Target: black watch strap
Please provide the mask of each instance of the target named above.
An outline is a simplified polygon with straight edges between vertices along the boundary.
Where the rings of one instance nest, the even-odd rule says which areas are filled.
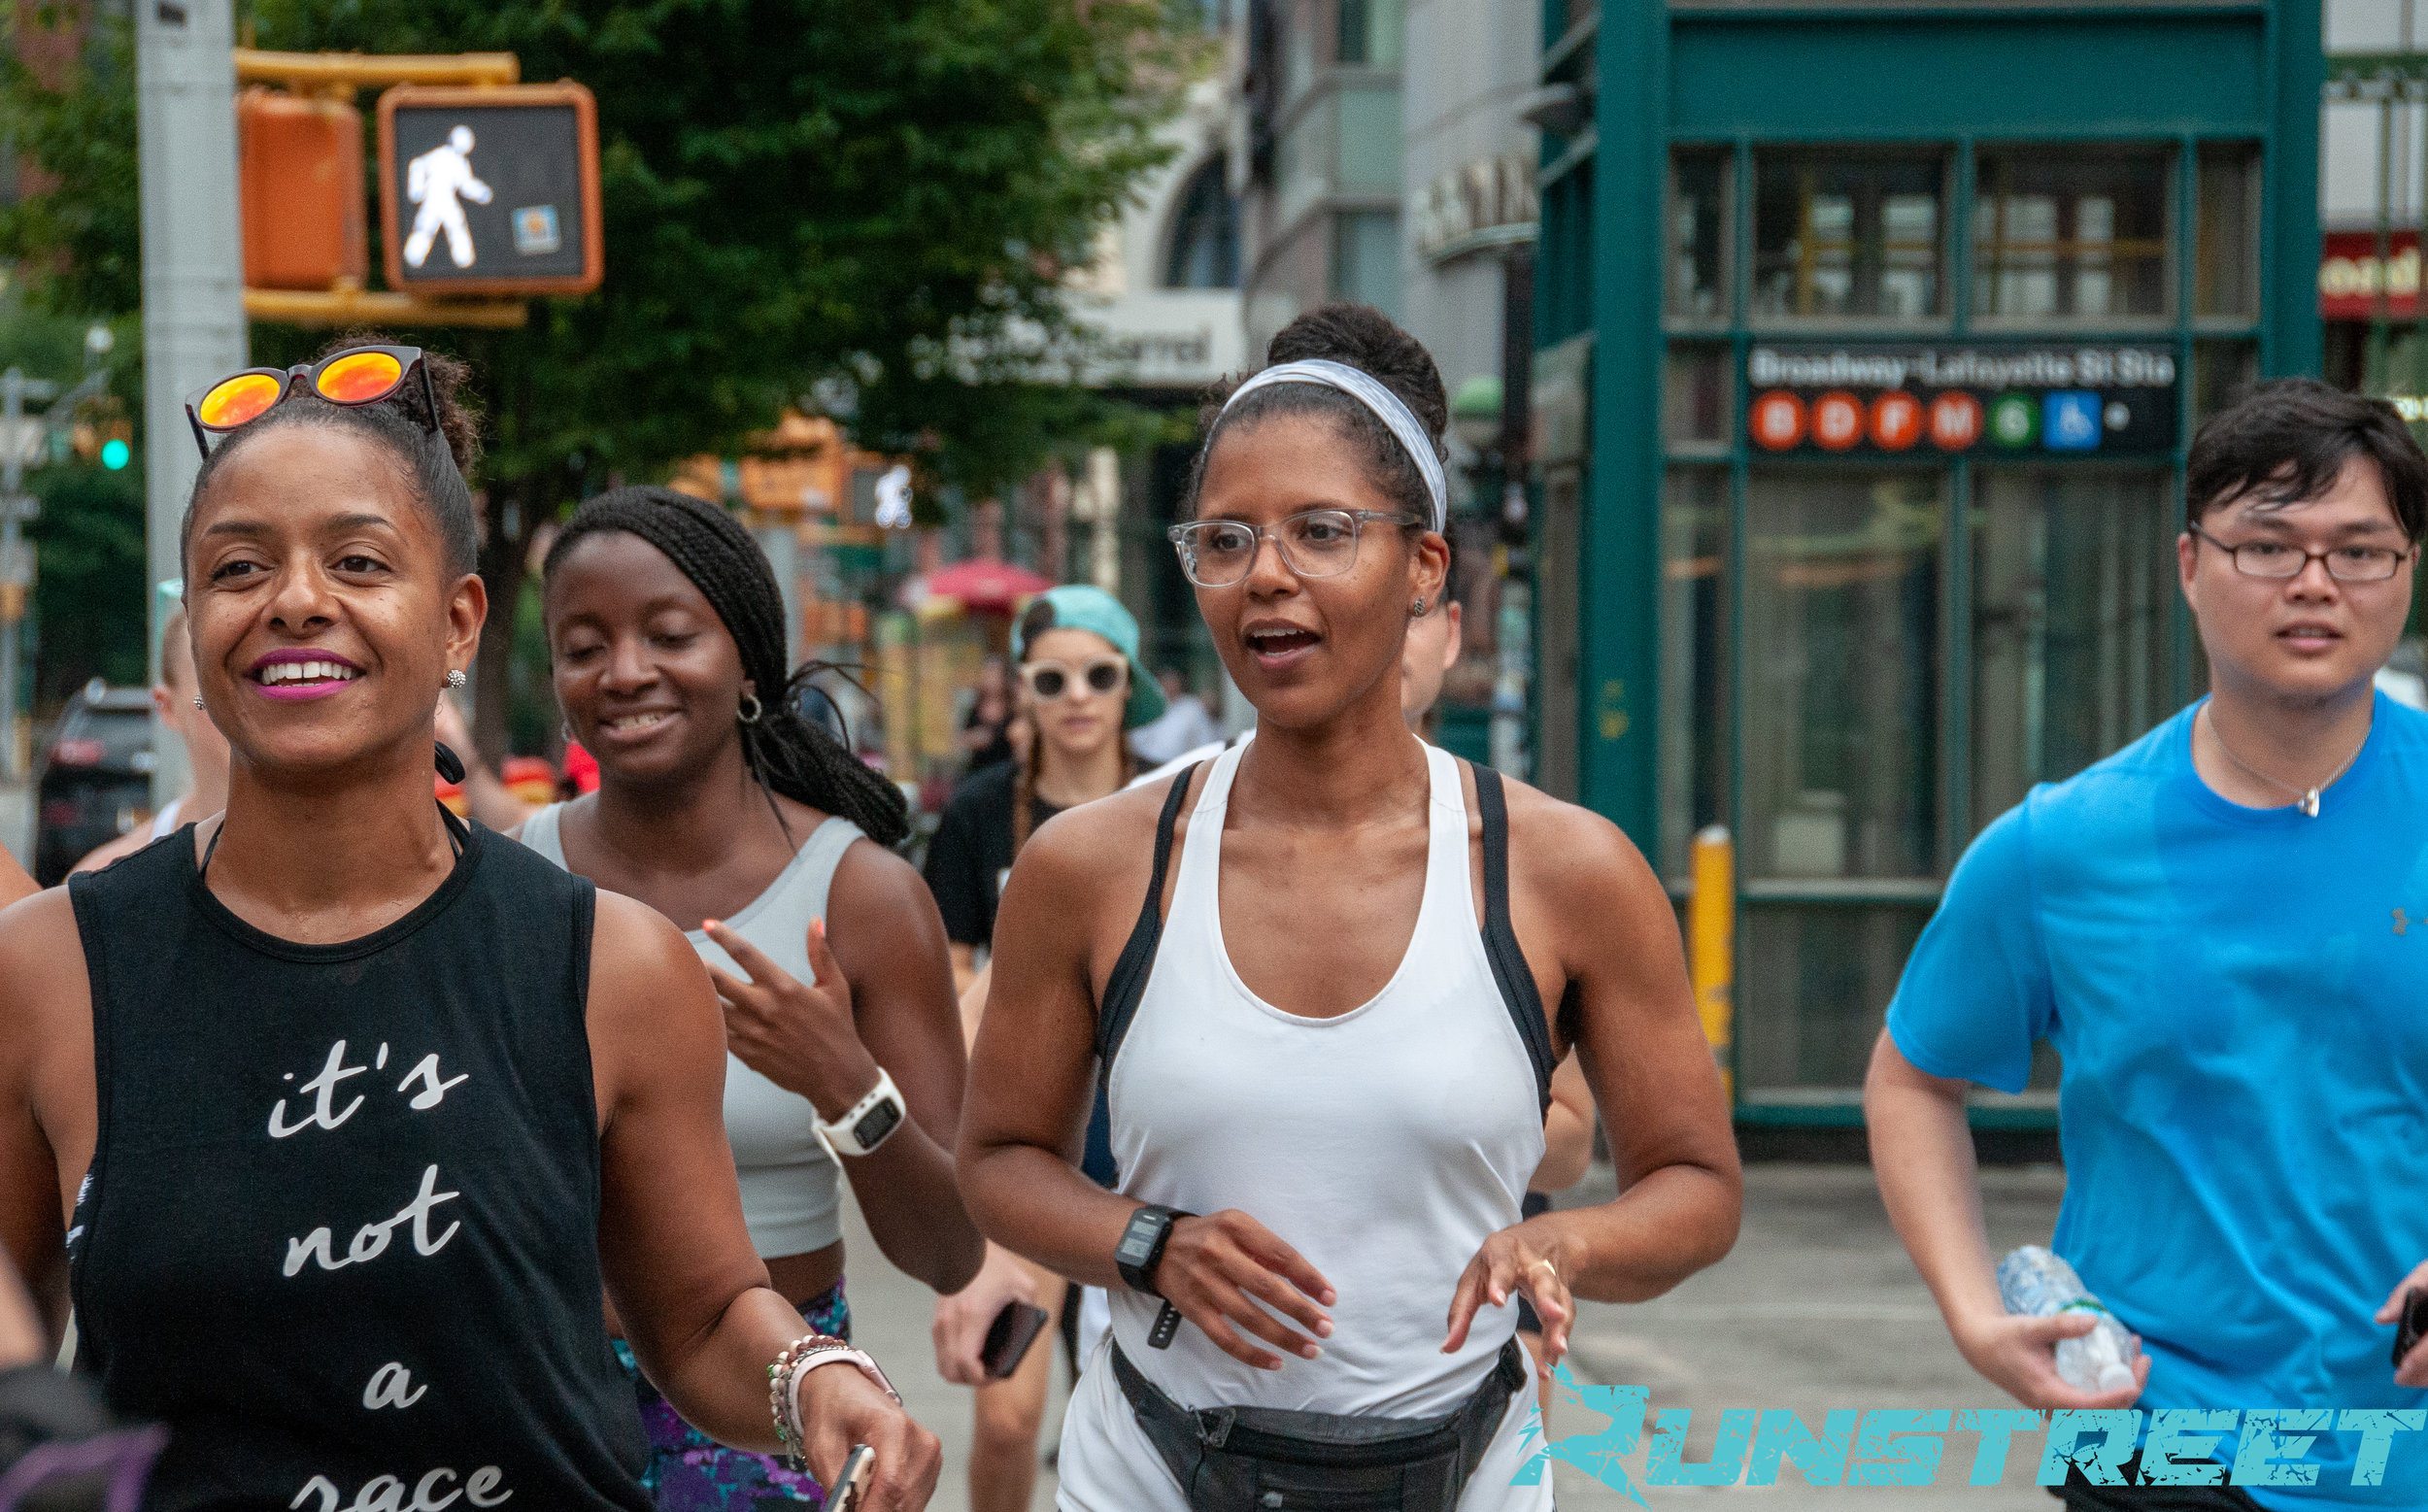
[[[1148,1203],[1135,1210],[1115,1251],[1116,1265],[1125,1283],[1133,1291],[1160,1297],[1153,1281],[1168,1243],[1173,1226],[1181,1217],[1195,1216],[1170,1207]]]

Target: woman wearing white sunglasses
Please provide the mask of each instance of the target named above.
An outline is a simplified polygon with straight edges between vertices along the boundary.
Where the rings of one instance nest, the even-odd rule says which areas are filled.
[[[978,770],[958,788],[928,850],[925,872],[945,921],[960,987],[969,987],[980,948],[991,945],[1000,883],[1031,832],[1062,810],[1116,792],[1135,772],[1125,734],[1163,713],[1165,696],[1137,660],[1136,622],[1110,593],[1075,584],[1042,593],[1019,619],[1014,633],[1018,711],[1011,733],[1017,758]],[[1036,1441],[1044,1412],[1052,1351],[1039,1347],[1007,1379],[981,1386],[970,1461],[971,1512],[1029,1508],[1037,1465]],[[1062,1279],[991,1245],[987,1267],[1017,1267],[1031,1278],[1036,1302],[1058,1315],[1066,1290]],[[939,1301],[939,1338],[964,1302],[949,1296]],[[965,994],[962,1011],[973,1035],[984,994]],[[1090,1173],[1110,1179],[1110,1151],[1104,1147]],[[973,1286],[967,1295],[995,1295],[990,1287]]]

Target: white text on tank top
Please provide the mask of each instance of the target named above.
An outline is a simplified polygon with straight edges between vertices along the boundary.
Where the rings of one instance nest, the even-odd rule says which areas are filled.
[[[1296,1016],[1259,999],[1238,976],[1222,937],[1218,894],[1222,828],[1240,750],[1218,757],[1189,823],[1176,885],[1157,958],[1108,1086],[1112,1141],[1125,1195],[1202,1214],[1232,1207],[1252,1216],[1307,1259],[1335,1288],[1334,1329],[1318,1360],[1289,1359],[1277,1372],[1234,1361],[1189,1326],[1167,1351],[1145,1347],[1158,1302],[1129,1290],[1113,1293],[1114,1331],[1126,1355],[1183,1406],[1252,1405],[1408,1418],[1447,1411],[1474,1390],[1515,1327],[1515,1307],[1483,1309],[1459,1354],[1441,1354],[1447,1310],[1460,1274],[1488,1235],[1518,1223],[1520,1200],[1544,1149],[1535,1074],[1489,966],[1471,893],[1467,814],[1455,757],[1428,746],[1431,832],[1423,901],[1404,959],[1370,1001],[1332,1020]]]
[[[764,1257],[784,1257],[821,1250],[841,1239],[839,1169],[815,1135],[816,1109],[807,1099],[781,1087],[728,1053],[723,1113],[737,1171],[745,1222],[756,1252]],[[863,832],[849,820],[829,816],[804,842],[785,869],[757,898],[724,922],[798,982],[814,982],[805,943],[809,921],[826,914],[833,872],[843,854]],[[558,825],[563,806],[554,804],[525,820],[523,842],[561,868],[565,863]],[[705,963],[731,976],[748,976],[703,930],[687,930],[687,937]]]

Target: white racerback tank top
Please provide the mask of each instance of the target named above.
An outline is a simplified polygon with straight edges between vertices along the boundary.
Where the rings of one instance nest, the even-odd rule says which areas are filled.
[[[1373,999],[1334,1019],[1302,1018],[1258,997],[1237,975],[1222,935],[1218,897],[1226,804],[1242,750],[1218,756],[1188,823],[1178,878],[1143,991],[1115,1052],[1107,1092],[1123,1194],[1197,1213],[1239,1208],[1298,1250],[1335,1288],[1334,1331],[1318,1358],[1264,1372],[1234,1361],[1187,1324],[1166,1351],[1147,1347],[1159,1301],[1123,1288],[1111,1292],[1112,1337],[1137,1368],[1185,1408],[1244,1405],[1409,1418],[1450,1411],[1480,1385],[1515,1327],[1515,1305],[1481,1310],[1461,1352],[1441,1354],[1446,1315],[1459,1276],[1489,1234],[1519,1223],[1521,1198],[1544,1152],[1541,1080],[1497,976],[1473,904],[1466,807],[1456,758],[1428,746],[1431,836],[1422,906],[1402,963]],[[1186,1512],[1186,1497],[1143,1434],[1104,1358],[1104,1345],[1088,1365],[1065,1417],[1059,1506],[1093,1512]],[[1532,1393],[1521,1391],[1461,1500],[1462,1511],[1549,1507],[1549,1486],[1511,1486],[1524,1458]]]
[[[744,1217],[755,1250],[762,1257],[788,1257],[822,1249],[840,1240],[838,1168],[815,1136],[816,1108],[806,1099],[780,1087],[728,1053],[723,1112],[739,1180]],[[815,982],[805,944],[809,923],[825,915],[833,873],[845,851],[863,831],[845,818],[829,817],[816,828],[766,890],[724,922],[799,982]],[[561,805],[550,805],[524,821],[521,841],[559,867],[566,867],[558,827]],[[748,979],[724,949],[701,930],[687,930],[687,937],[706,964],[731,975]]]

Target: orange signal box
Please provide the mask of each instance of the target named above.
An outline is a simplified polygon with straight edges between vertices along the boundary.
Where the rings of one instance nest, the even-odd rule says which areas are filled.
[[[366,203],[361,114],[350,103],[252,87],[243,91],[237,104],[245,287],[261,289],[326,290],[348,283],[358,288],[367,271]]]

